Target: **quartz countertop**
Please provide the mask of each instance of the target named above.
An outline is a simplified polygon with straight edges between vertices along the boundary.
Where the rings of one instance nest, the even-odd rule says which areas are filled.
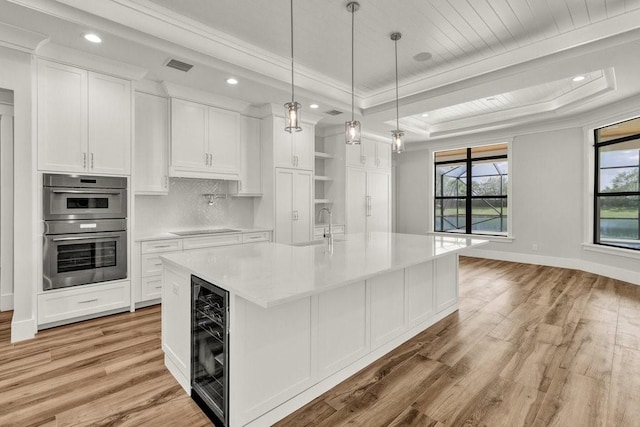
[[[209,248],[160,256],[164,262],[189,270],[193,274],[249,301],[265,308],[292,301],[382,274],[457,253],[465,249],[489,243],[485,240],[458,237],[385,233],[370,233],[366,234],[348,234],[334,243],[333,253],[329,253],[327,243],[304,246],[298,246],[267,242]]]
[[[272,231],[272,229],[262,228],[241,228],[230,226],[228,227],[218,227],[221,228],[231,228],[235,230],[233,231],[222,233],[209,233],[197,234],[185,236],[177,235],[167,231],[147,234],[136,235],[134,239],[137,242],[160,240],[182,239],[189,238],[209,236],[234,234],[243,233]],[[186,231],[194,231],[190,229],[171,230],[183,232]],[[208,228],[203,226],[198,229],[203,229]],[[212,229],[216,227],[211,227]]]

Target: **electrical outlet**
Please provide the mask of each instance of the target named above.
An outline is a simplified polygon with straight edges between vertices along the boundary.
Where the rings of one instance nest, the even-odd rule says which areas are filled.
[[[538,244],[532,244],[532,248],[531,246],[532,251],[537,251],[538,249]]]
[[[174,295],[179,295],[179,288],[178,284],[174,283],[172,285],[172,290]]]

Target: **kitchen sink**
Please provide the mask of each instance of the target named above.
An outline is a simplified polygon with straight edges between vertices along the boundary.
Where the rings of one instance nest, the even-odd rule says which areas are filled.
[[[170,232],[170,234],[181,236],[190,236],[199,235],[214,234],[234,232],[238,232],[242,231],[237,229],[223,228],[217,229],[206,229],[200,230],[182,231]]]

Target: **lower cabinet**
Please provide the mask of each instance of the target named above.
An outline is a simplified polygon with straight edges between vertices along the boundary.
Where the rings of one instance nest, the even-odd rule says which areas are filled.
[[[130,281],[122,281],[113,283],[87,285],[57,290],[48,291],[38,295],[38,325],[40,326],[105,312],[112,310],[130,308]]]
[[[318,309],[318,368],[320,377],[324,377],[342,368],[367,353],[368,347],[366,297],[366,282],[362,281],[348,286],[336,289],[320,294],[317,299]]]
[[[404,328],[405,299],[404,294],[405,287],[404,278],[404,270],[400,270],[374,277],[368,280],[370,288],[371,334],[371,350],[375,349],[397,337]]]

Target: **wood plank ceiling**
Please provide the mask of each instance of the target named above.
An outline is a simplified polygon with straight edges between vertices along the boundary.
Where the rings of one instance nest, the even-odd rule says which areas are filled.
[[[491,57],[522,48],[640,8],[640,0],[406,0],[400,2],[387,0],[360,0],[362,6],[356,17],[356,90],[364,97],[388,88],[393,82],[393,45],[387,36],[393,31],[401,31],[403,35],[399,49],[399,67],[401,84],[406,84],[429,75],[441,73]],[[261,2],[246,0],[194,0],[187,2],[176,2],[172,0],[150,0],[151,2],[209,26],[274,54],[289,57],[289,0],[276,0]],[[346,0],[295,1],[296,57],[299,63],[330,78],[347,83],[350,78],[350,17],[345,8]],[[427,61],[416,61],[413,56],[427,51],[433,56]]]

